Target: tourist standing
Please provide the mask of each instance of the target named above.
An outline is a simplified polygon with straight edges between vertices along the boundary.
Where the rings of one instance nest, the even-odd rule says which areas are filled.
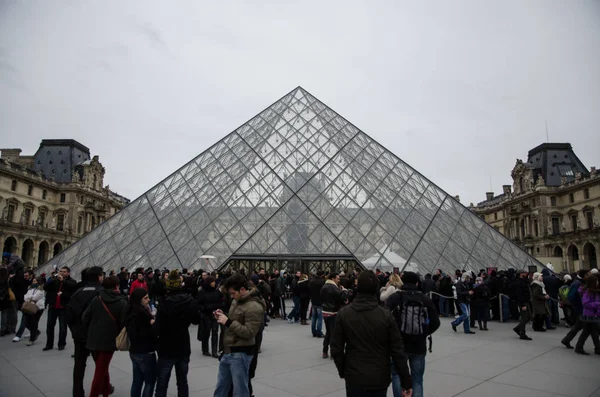
[[[544,324],[548,315],[548,310],[547,303],[549,296],[546,292],[545,286],[543,282],[543,277],[541,273],[537,272],[533,274],[531,286],[531,292],[533,319],[533,330],[537,332],[545,332]]]
[[[212,276],[207,276],[203,290],[198,293],[197,299],[197,303],[202,314],[202,333],[201,338],[203,355],[218,358],[219,325],[213,313],[217,310],[223,310],[223,295],[216,285],[216,279]],[[211,349],[209,352],[209,341],[212,333]]]
[[[487,285],[483,281],[482,277],[478,277],[475,282],[471,299],[472,310],[479,326],[479,329],[483,331],[488,331],[487,325],[490,311],[490,302],[491,292]]]
[[[323,276],[324,272],[322,270],[318,270],[315,277],[309,281],[309,288],[310,298],[312,306],[311,325],[311,330],[313,337],[323,337],[322,328],[323,318],[322,307],[322,303],[320,293],[321,289],[325,283]]]
[[[378,304],[377,294],[380,287],[380,282],[377,276],[371,271],[364,271],[359,275],[356,289],[357,295],[351,304],[339,310],[336,317],[334,334],[331,340],[331,353],[340,377],[345,380],[347,397],[385,397],[391,380],[391,369],[393,364],[401,379],[403,396],[410,396],[412,392],[412,382],[401,335],[395,320],[390,311]]]
[[[48,351],[53,349],[54,345],[54,334],[57,321],[59,325],[58,350],[64,350],[66,345],[67,329],[66,313],[65,310],[73,293],[77,290],[77,283],[70,275],[70,268],[66,266],[62,266],[59,271],[50,278],[44,287],[46,294],[46,303],[48,307],[46,334],[47,340],[43,351]]]
[[[322,358],[326,359],[329,357],[328,352],[331,339],[334,330],[337,313],[345,303],[347,297],[347,293],[339,287],[340,277],[337,273],[331,273],[322,288],[320,294],[326,331],[325,337],[323,343]]]
[[[24,313],[26,327],[30,333],[30,342],[26,345],[30,346],[34,344],[40,333],[38,329],[40,319],[45,309],[45,298],[46,294],[44,290],[44,281],[43,277],[33,278],[31,285],[29,287],[27,292],[24,297],[24,302],[34,303],[38,309],[36,313]]]

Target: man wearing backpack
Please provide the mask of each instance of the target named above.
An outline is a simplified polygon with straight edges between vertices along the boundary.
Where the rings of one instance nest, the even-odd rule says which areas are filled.
[[[426,295],[419,291],[420,278],[415,272],[404,272],[402,278],[403,285],[400,291],[395,293],[386,301],[386,305],[393,313],[401,333],[405,351],[408,357],[413,389],[413,397],[423,397],[423,378],[425,367],[425,358],[427,351],[427,340],[440,326],[440,320],[433,301]],[[402,397],[401,379],[392,367],[392,385],[394,397]],[[414,319],[421,320],[415,323]]]
[[[583,328],[584,324],[580,319],[580,318],[583,313],[583,307],[580,293],[579,292],[582,282],[588,275],[589,271],[585,269],[578,270],[577,278],[572,283],[568,295],[568,301],[572,306],[575,318],[575,324],[571,328],[567,334],[561,341],[562,344],[569,349],[573,348],[570,343]]]

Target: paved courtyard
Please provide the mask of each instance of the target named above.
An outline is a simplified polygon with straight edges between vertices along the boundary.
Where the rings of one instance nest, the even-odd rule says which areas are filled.
[[[533,342],[518,341],[509,324],[490,323],[491,331],[469,336],[452,332],[447,319],[443,319],[443,326],[434,336],[433,353],[428,355],[425,382],[425,395],[433,397],[494,397],[499,396],[532,397],[553,396],[600,397],[600,357],[592,355],[587,357],[579,356],[559,345],[559,339],[567,332],[565,328],[543,334],[532,332]],[[322,340],[312,338],[309,327],[289,324],[280,320],[272,320],[266,329],[262,353],[259,359],[257,374],[253,382],[256,397],[345,397],[343,380],[339,379],[333,362],[320,357]],[[72,347],[70,340],[65,351],[41,352],[46,338],[43,333],[38,343],[32,347],[26,347],[25,342],[13,343],[9,337],[0,338],[0,397],[71,397]],[[189,378],[191,396],[212,396],[218,371],[217,360],[201,355],[200,343],[193,339]],[[114,397],[128,396],[131,382],[131,364],[127,353],[117,351],[111,365],[111,377],[116,389]],[[90,357],[86,375],[86,390],[88,392],[94,366]],[[176,395],[174,374],[169,391],[172,396]],[[197,329],[192,326],[191,332],[194,337]],[[589,340],[587,350],[594,351]],[[45,315],[41,323],[45,325]]]

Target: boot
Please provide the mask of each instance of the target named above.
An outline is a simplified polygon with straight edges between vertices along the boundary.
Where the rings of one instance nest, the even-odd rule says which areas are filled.
[[[302,320],[301,323],[301,325],[309,325],[306,320]]]

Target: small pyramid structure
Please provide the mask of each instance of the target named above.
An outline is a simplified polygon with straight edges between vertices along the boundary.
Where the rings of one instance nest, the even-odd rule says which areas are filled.
[[[214,267],[222,266],[236,256],[268,256],[353,257],[358,263],[389,270],[395,267],[417,270],[424,274],[439,269],[452,273],[454,269],[519,268],[542,265],[414,169],[299,86],[186,164],[47,263],[42,270],[65,265],[77,272],[86,267],[102,265],[105,269],[126,268],[206,268],[207,262]]]

